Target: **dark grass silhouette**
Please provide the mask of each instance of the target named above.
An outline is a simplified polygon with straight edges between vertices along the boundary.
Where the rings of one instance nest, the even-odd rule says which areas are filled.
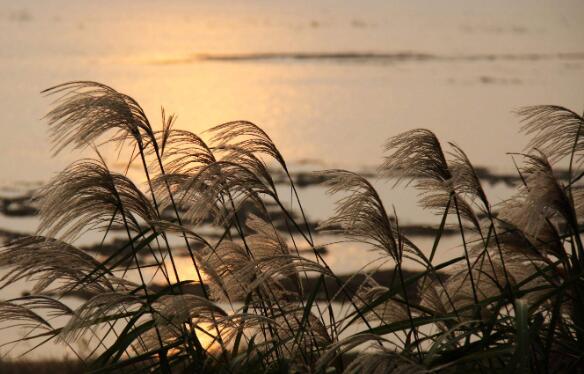
[[[395,136],[386,142],[386,156],[378,175],[396,178],[396,183],[412,183],[420,192],[420,205],[437,213],[438,228],[432,248],[420,248],[403,234],[398,220],[366,178],[345,170],[328,170],[319,174],[331,194],[342,193],[334,216],[321,224],[317,230],[333,232],[378,251],[394,267],[385,285],[375,280],[375,263],[355,279],[339,278],[322,257],[284,157],[263,130],[248,121],[229,122],[207,130],[209,142],[190,132],[173,128],[174,117],[162,113],[162,127],[156,131],[135,99],[95,82],[70,82],[44,91],[57,99],[47,117],[54,150],[93,148],[97,157],[73,163],[37,193],[40,223],[36,236],[17,238],[0,249],[0,264],[7,269],[1,287],[26,278],[35,283],[31,295],[0,302],[0,321],[22,327],[26,335],[12,343],[61,344],[76,353],[88,372],[376,372],[583,372],[584,343],[584,256],[579,223],[584,212],[584,190],[581,185],[584,118],[566,108],[541,105],[520,110],[525,132],[533,136],[528,153],[517,155],[524,163],[516,169],[523,183],[511,199],[494,205],[486,196],[479,177],[465,153],[454,144],[442,145],[430,130],[418,129]],[[123,173],[111,171],[98,151],[106,142],[130,149],[129,163],[138,163],[143,169],[143,187]],[[123,229],[125,238],[109,256],[94,257],[70,243],[90,230],[101,232],[105,241],[115,227]],[[435,259],[443,232],[456,229],[463,255],[439,264]],[[274,167],[286,176],[289,191],[282,197],[273,177]],[[569,166],[566,183],[556,178],[552,165],[565,159]],[[181,277],[176,258],[188,257],[194,280]],[[76,310],[67,305],[66,296],[81,293],[88,299]],[[425,270],[413,274],[403,268],[414,261]],[[274,213],[284,217],[286,230],[273,224]],[[212,225],[221,235],[204,235]],[[300,255],[300,248],[310,248],[313,255]],[[308,278],[313,279],[311,288],[304,287]],[[188,291],[199,285],[199,295]],[[83,339],[85,349],[76,348]]]
[[[0,361],[0,371],[4,374],[49,374],[53,373],[66,374],[75,374],[83,372],[85,368],[79,361],[57,360],[43,360],[41,361]]]

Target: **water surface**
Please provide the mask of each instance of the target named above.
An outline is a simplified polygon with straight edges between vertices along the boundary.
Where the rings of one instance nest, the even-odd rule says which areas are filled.
[[[45,181],[70,162],[88,153],[63,153],[52,159],[43,117],[52,101],[39,95],[42,89],[70,80],[93,80],[105,83],[139,100],[153,123],[159,123],[161,106],[178,114],[177,126],[199,133],[216,124],[237,119],[251,120],[266,129],[295,170],[341,167],[358,170],[379,164],[385,138],[419,126],[433,130],[444,142],[453,141],[465,149],[473,162],[497,173],[509,173],[514,170],[507,152],[521,151],[527,140],[518,133],[519,123],[512,111],[524,105],[559,104],[581,113],[584,108],[584,3],[580,1],[448,1],[439,3],[431,1],[260,1],[234,2],[144,1],[30,1],[16,2],[0,1],[0,108],[2,115],[0,142],[0,186],[10,187]],[[391,183],[376,181],[389,208],[395,206],[402,223],[436,224],[440,219],[416,207],[414,190],[391,190]],[[379,256],[360,247],[340,246],[326,256],[332,267],[341,274],[354,271]],[[324,189],[314,187],[300,190],[309,217],[318,221],[332,213],[332,200],[322,198]],[[35,219],[0,218],[0,227],[17,231],[34,231]],[[487,187],[493,202],[509,197],[511,189],[500,183]],[[460,254],[460,243],[446,240],[440,253],[442,260]],[[17,296],[24,286],[3,292],[2,298]],[[429,249],[432,239],[415,237],[417,244]],[[113,166],[120,164],[113,152],[105,156]]]

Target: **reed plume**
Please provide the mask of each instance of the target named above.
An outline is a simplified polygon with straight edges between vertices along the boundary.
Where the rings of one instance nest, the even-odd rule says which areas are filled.
[[[386,156],[378,175],[417,188],[421,207],[440,214],[431,248],[426,250],[405,236],[396,211],[390,211],[370,180],[346,170],[329,170],[319,173],[329,194],[341,194],[332,217],[320,222],[318,236],[296,189],[294,176],[270,136],[252,121],[234,121],[219,125],[200,135],[176,128],[176,117],[162,112],[160,127],[154,128],[136,100],[103,84],[79,81],[61,84],[43,92],[57,97],[47,117],[54,150],[94,148],[97,159],[83,159],[67,167],[36,193],[40,221],[37,234],[4,243],[0,250],[0,264],[5,270],[0,280],[3,291],[20,282],[31,282],[32,294],[0,301],[0,324],[24,329],[22,335],[5,346],[20,347],[26,342],[66,344],[92,372],[280,372],[349,373],[504,372],[581,372],[584,343],[583,249],[579,221],[584,213],[584,194],[578,171],[582,161],[581,116],[561,106],[539,106],[520,109],[525,132],[533,137],[518,172],[523,183],[504,204],[491,203],[477,173],[463,149],[449,142],[445,150],[433,132],[419,128],[390,138],[385,144]],[[341,235],[347,240],[377,251],[382,257],[349,277],[338,276],[317,247],[322,235]],[[136,183],[124,172],[111,171],[99,149],[106,143],[131,146],[126,167],[140,159],[145,185]],[[435,256],[452,218],[464,253],[440,263]],[[82,249],[76,241],[91,232],[102,238],[94,249]],[[568,182],[559,178],[553,164],[569,157]],[[179,265],[182,255],[188,255],[188,265]],[[289,188],[291,204],[281,198]]]

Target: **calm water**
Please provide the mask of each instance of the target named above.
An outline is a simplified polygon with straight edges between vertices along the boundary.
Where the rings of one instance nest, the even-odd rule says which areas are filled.
[[[506,152],[521,150],[526,142],[518,132],[518,120],[511,111],[527,104],[560,104],[581,112],[584,108],[584,1],[447,1],[437,7],[434,1],[308,1],[282,1],[214,2],[115,1],[76,2],[42,1],[0,2],[0,111],[2,118],[0,141],[0,187],[46,180],[80,154],[51,156],[43,119],[51,101],[38,93],[44,88],[69,80],[98,80],[133,96],[142,104],[153,123],[158,121],[161,106],[179,115],[177,126],[199,132],[219,123],[237,119],[251,120],[267,130],[288,160],[295,162],[310,160],[309,168],[341,167],[355,169],[379,163],[383,141],[388,137],[417,126],[434,130],[443,141],[453,141],[463,147],[474,162],[503,173],[513,169]],[[388,184],[380,184],[389,207],[394,203],[402,222],[431,223],[438,219],[415,208],[415,192],[405,190],[391,191]],[[328,256],[331,266],[340,272],[353,271],[377,256],[348,246]],[[310,216],[318,220],[331,213],[331,201],[322,201],[322,189],[313,188],[300,191]],[[35,219],[0,219],[0,227],[22,230],[34,230]],[[489,186],[493,202],[510,194],[504,185]],[[446,244],[445,257],[457,254],[457,243]],[[424,247],[429,240],[421,239],[416,242]],[[107,157],[115,165],[114,155]]]
[[[178,125],[198,132],[226,120],[249,119],[266,128],[289,159],[314,159],[346,167],[378,163],[382,141],[387,137],[415,127],[429,127],[443,139],[458,142],[477,164],[499,167],[509,165],[505,152],[520,150],[525,141],[517,133],[517,120],[510,111],[524,105],[544,103],[562,104],[580,112],[584,107],[584,28],[581,21],[584,5],[582,1],[448,1],[437,8],[433,1],[370,1],[339,2],[333,1],[257,1],[238,3],[215,1],[206,3],[150,1],[128,2],[2,1],[0,12],[0,104],[3,130],[0,139],[0,175],[3,182],[45,179],[65,165],[67,156],[51,160],[43,120],[50,101],[39,94],[40,90],[65,81],[78,79],[102,81],[137,98],[155,123],[161,106],[179,115]],[[225,55],[298,52],[319,54],[341,52],[402,53],[430,54],[441,58],[424,60],[410,59],[289,59],[228,61],[202,61],[192,57],[202,54]],[[459,57],[491,56],[481,59]],[[572,56],[557,57],[558,53]]]

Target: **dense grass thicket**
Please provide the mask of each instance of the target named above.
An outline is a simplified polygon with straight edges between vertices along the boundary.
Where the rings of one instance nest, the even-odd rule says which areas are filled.
[[[97,157],[72,163],[37,193],[40,223],[37,235],[14,240],[1,247],[2,288],[23,278],[35,283],[31,295],[0,302],[0,322],[20,326],[26,332],[14,343],[61,344],[76,354],[90,372],[233,372],[364,372],[369,373],[498,372],[571,373],[584,371],[584,249],[580,234],[584,210],[584,170],[584,118],[558,105],[529,107],[519,111],[525,133],[532,137],[527,153],[514,155],[522,183],[511,200],[491,203],[467,155],[454,144],[442,145],[430,130],[417,129],[389,138],[378,175],[418,188],[421,206],[436,213],[437,233],[431,248],[420,248],[400,231],[399,219],[367,179],[341,169],[321,172],[330,193],[339,195],[335,215],[321,224],[316,232],[308,222],[285,160],[268,135],[252,122],[236,121],[213,127],[202,137],[173,127],[174,117],[162,113],[162,126],[154,128],[136,100],[100,83],[70,82],[45,91],[57,100],[47,116],[55,152],[92,147]],[[327,264],[315,242],[320,231],[343,235],[347,241],[361,243],[383,255],[394,270],[384,286],[368,275],[360,285],[341,280]],[[105,243],[114,230],[124,232],[123,244],[108,255],[94,256],[70,244],[89,231],[99,232]],[[444,227],[457,229],[462,255],[441,264],[436,259]],[[107,142],[129,150],[128,168],[122,173],[111,171],[98,150]],[[187,257],[194,279],[182,279],[177,259]],[[568,166],[568,179],[557,179],[552,168],[558,163]],[[138,165],[143,173],[139,183],[128,178],[129,165]],[[287,188],[275,187],[274,167],[287,177]],[[72,309],[70,295],[83,295],[83,305]],[[414,262],[425,270],[413,274],[403,269]],[[274,225],[274,215],[284,216],[284,228]]]

